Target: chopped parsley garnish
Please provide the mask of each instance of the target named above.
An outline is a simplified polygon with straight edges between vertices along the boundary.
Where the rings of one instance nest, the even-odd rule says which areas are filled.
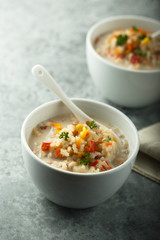
[[[86,121],[86,124],[92,129],[97,127],[96,123],[94,122],[96,121],[93,121],[89,122],[91,121]]]
[[[128,38],[128,35],[119,35],[117,38],[117,42],[115,43],[119,46],[123,46],[126,42]]]
[[[111,140],[111,139],[108,135],[107,139],[102,140],[105,142],[110,142]]]
[[[146,36],[146,34],[141,34],[139,37],[140,40],[143,40]]]
[[[143,51],[139,48],[138,47],[135,51],[135,54],[138,56],[140,56],[144,58],[148,55],[147,54],[146,52],[141,52]]]
[[[65,139],[65,141],[67,141],[69,137],[69,135],[68,137],[69,132],[62,132],[59,136],[60,139],[64,137]]]
[[[132,26],[132,29],[136,32],[138,32],[138,28],[136,26]]]
[[[90,164],[91,158],[89,158],[89,154],[91,154],[87,152],[85,153],[81,156],[80,164],[82,164],[86,165]]]

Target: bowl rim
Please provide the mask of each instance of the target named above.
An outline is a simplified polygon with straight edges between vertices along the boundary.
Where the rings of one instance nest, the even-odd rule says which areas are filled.
[[[93,25],[91,27],[88,31],[87,33],[86,40],[86,48],[91,50],[92,54],[102,62],[107,65],[112,66],[110,67],[116,68],[120,70],[124,70],[128,72],[140,73],[141,74],[147,73],[148,74],[159,73],[160,71],[160,69],[146,70],[139,70],[129,69],[122,66],[117,65],[111,62],[106,59],[105,59],[96,52],[91,41],[91,36],[93,32],[103,24],[107,22],[110,22],[115,21],[121,19],[127,20],[129,19],[138,20],[142,20],[154,23],[158,23],[160,26],[160,21],[147,17],[135,15],[121,15],[117,16],[114,16],[105,18],[99,21]]]
[[[35,155],[30,148],[27,142],[25,135],[26,126],[29,119],[34,115],[41,109],[46,107],[49,105],[51,105],[62,102],[60,100],[55,99],[57,100],[50,101],[46,103],[42,104],[29,113],[25,119],[22,125],[21,132],[21,144],[32,158],[40,164],[54,171],[59,172],[63,174],[79,176],[97,176],[107,174],[111,174],[118,171],[122,168],[123,168],[130,163],[132,159],[136,157],[139,150],[139,136],[136,128],[132,121],[122,112],[114,107],[113,107],[108,104],[98,101],[89,99],[81,98],[70,98],[74,101],[78,101],[86,103],[86,102],[100,105],[106,107],[115,112],[121,115],[125,120],[125,121],[129,122],[130,125],[133,130],[136,137],[135,142],[135,147],[132,153],[126,161],[122,164],[108,171],[93,173],[86,173],[72,172],[60,169],[61,168],[57,168],[48,164]]]

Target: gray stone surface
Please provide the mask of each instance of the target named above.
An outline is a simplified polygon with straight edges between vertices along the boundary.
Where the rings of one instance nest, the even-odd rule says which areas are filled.
[[[129,239],[160,239],[160,189],[159,185],[137,174],[132,172],[123,187],[112,198],[96,207],[84,210],[67,209],[60,207],[49,201],[36,189],[26,171],[21,154],[20,131],[23,121],[29,112],[41,104],[56,98],[53,94],[48,91],[44,86],[33,78],[31,74],[32,65],[39,63],[44,65],[55,76],[69,97],[84,97],[107,102],[95,88],[89,75],[86,63],[85,48],[85,39],[87,31],[94,23],[108,16],[127,14],[141,15],[159,19],[160,2],[155,0],[143,0],[139,1],[125,0],[80,0],[44,0],[27,1],[17,0],[0,0],[0,124],[1,128],[0,143],[0,240],[22,240],[53,239],[57,240],[108,239],[124,240]],[[139,129],[160,120],[160,101],[146,108],[132,110],[116,106],[128,115]]]

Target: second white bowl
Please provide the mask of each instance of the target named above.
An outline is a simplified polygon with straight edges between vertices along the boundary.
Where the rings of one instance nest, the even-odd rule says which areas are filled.
[[[152,32],[154,32],[160,29],[160,22],[147,18],[143,17],[133,16],[117,16],[115,17],[107,18],[94,25],[89,31],[87,35],[86,42],[86,47],[87,59],[89,71],[94,82],[96,87],[98,88],[104,97],[117,104],[122,105],[128,107],[142,107],[152,103],[160,99],[160,70],[132,70],[119,66],[108,61],[100,56],[95,50],[93,46],[94,40],[100,35],[107,32],[111,32],[114,30],[119,29],[128,28],[134,25]]]

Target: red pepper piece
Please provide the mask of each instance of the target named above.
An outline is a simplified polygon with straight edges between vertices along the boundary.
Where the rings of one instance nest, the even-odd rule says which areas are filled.
[[[92,140],[90,142],[90,146],[89,151],[91,152],[95,152],[96,150],[96,142]]]
[[[50,148],[50,144],[52,143],[48,142],[42,142],[41,149],[43,151],[48,151]]]
[[[136,64],[140,62],[141,61],[141,57],[139,56],[133,55],[130,60],[130,61],[132,64]]]
[[[56,155],[59,159],[60,158],[62,157],[61,150],[62,149],[58,148],[56,150]]]
[[[104,164],[103,166],[102,164],[101,171],[106,171],[107,170],[104,166]]]
[[[98,164],[98,160],[96,160],[89,166],[96,166]]]

